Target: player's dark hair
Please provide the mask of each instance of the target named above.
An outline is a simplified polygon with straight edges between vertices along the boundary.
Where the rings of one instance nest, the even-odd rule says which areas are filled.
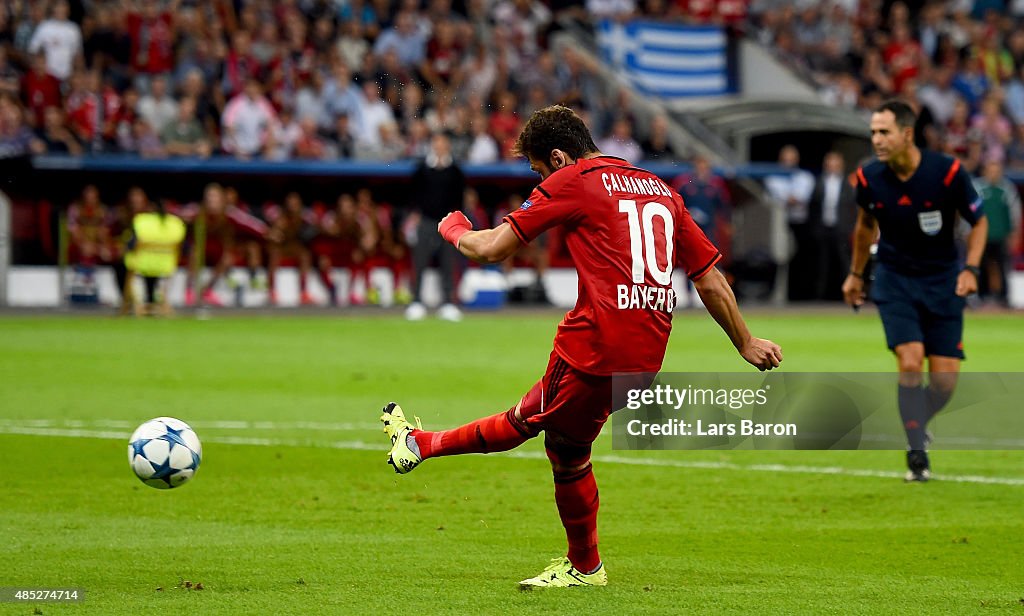
[[[914,127],[917,120],[917,115],[909,104],[903,101],[895,99],[886,101],[874,110],[874,113],[890,112],[894,115],[896,124],[901,128]]]
[[[559,105],[553,105],[535,111],[526,123],[515,144],[515,153],[537,160],[547,161],[553,149],[560,149],[576,160],[584,155],[598,150],[591,134],[583,120],[573,111],[567,107]]]

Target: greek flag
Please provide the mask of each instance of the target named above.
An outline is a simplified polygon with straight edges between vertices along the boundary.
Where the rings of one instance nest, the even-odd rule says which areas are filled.
[[[668,99],[702,96],[713,96],[731,93],[727,56],[727,39],[723,30],[717,27],[681,25],[639,20],[621,23],[605,19],[597,25],[597,37],[600,50],[606,62],[621,74],[641,93]]]

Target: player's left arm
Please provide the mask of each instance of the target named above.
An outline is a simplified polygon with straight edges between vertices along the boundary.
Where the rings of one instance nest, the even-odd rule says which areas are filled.
[[[969,175],[962,167],[956,171],[953,181],[948,184],[958,205],[957,211],[972,227],[967,239],[967,249],[964,270],[958,275],[955,293],[962,298],[978,291],[978,278],[980,274],[980,265],[987,240],[988,224],[982,205],[981,199],[974,187]]]
[[[983,214],[974,224],[967,238],[967,251],[964,270],[960,272],[957,280],[956,295],[963,297],[977,292],[980,263],[984,252],[987,239],[988,225],[987,219]]]
[[[462,211],[454,211],[445,216],[438,225],[438,230],[445,240],[454,245],[464,256],[480,263],[498,263],[512,256],[523,244],[512,230],[510,225],[506,222],[493,229],[472,230],[472,224]]]
[[[781,347],[769,340],[757,338],[752,336],[739,310],[734,293],[725,277],[714,265],[721,259],[721,253],[707,238],[690,216],[681,200],[675,224],[676,259],[691,279],[707,310],[727,335],[744,360],[763,371],[778,367],[782,360]]]
[[[693,283],[706,309],[728,336],[736,349],[745,360],[762,371],[778,367],[783,359],[781,347],[770,340],[756,338],[752,336],[740,312],[732,290],[723,274],[716,268],[712,267],[708,272]]]

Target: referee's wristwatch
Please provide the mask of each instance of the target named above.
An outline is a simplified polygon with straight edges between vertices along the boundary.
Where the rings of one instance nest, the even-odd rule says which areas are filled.
[[[979,266],[969,265],[965,265],[962,271],[967,271],[973,274],[976,280],[980,280],[980,276],[981,272]]]

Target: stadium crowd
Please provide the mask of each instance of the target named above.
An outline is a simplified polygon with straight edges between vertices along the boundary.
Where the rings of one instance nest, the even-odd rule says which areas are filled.
[[[984,162],[996,161],[1011,169],[1024,170],[1024,27],[1024,2],[1017,0],[967,0],[931,1],[839,0],[829,3],[755,0],[750,8],[749,35],[772,48],[788,63],[802,69],[816,81],[825,100],[833,105],[868,112],[886,99],[897,96],[909,101],[920,114],[917,130],[919,145],[960,157],[971,172],[980,176]]]
[[[637,145],[616,101],[602,100],[591,65],[572,49],[556,54],[546,46],[556,15],[584,16],[582,2],[556,8],[537,0],[468,0],[337,1],[201,0],[32,1],[8,0],[0,4],[0,156],[46,153],[118,152],[153,157],[222,153],[245,159],[361,159],[385,161],[425,155],[432,133],[447,132],[457,161],[483,163],[511,159],[511,147],[523,118],[540,107],[559,100],[585,113],[596,134]],[[587,1],[592,16],[634,11],[630,2]]]
[[[41,153],[126,153],[146,157],[230,155],[242,159],[297,160],[427,158],[435,134],[446,134],[455,163],[485,163],[512,159],[512,145],[525,116],[555,100],[574,107],[590,125],[603,152],[633,160],[677,160],[667,140],[667,118],[660,116],[637,128],[618,96],[607,97],[590,61],[570,48],[556,52],[547,46],[549,34],[569,19],[588,28],[596,19],[634,16],[723,24],[743,36],[755,37],[813,79],[829,103],[866,112],[888,97],[899,94],[919,110],[921,145],[959,156],[970,171],[1002,186],[1002,169],[1024,169],[1024,28],[1024,0],[956,0],[937,2],[846,0],[831,2],[664,0],[285,0],[64,0],[38,1],[4,0],[0,5],[0,158]],[[306,231],[278,229],[296,195],[279,195],[275,202],[238,209],[251,219],[244,225],[232,217],[247,246],[235,262],[265,265],[271,289],[277,263],[293,261],[304,270],[319,270],[339,259],[334,249],[315,251],[319,239],[347,233],[320,219],[328,210],[342,218],[341,209],[300,207]],[[730,232],[728,191],[697,161],[697,171],[675,181],[708,234],[727,246]],[[377,233],[388,232],[380,248],[396,263],[408,260],[400,214],[385,206]],[[820,182],[800,178],[799,206],[790,210],[791,229],[799,237],[811,200],[821,198]],[[823,299],[818,281],[790,298]],[[497,203],[476,217],[491,221]],[[1011,253],[1018,238],[1012,233],[1005,238]],[[409,278],[394,263],[395,280]],[[812,252],[797,258],[818,261]]]

